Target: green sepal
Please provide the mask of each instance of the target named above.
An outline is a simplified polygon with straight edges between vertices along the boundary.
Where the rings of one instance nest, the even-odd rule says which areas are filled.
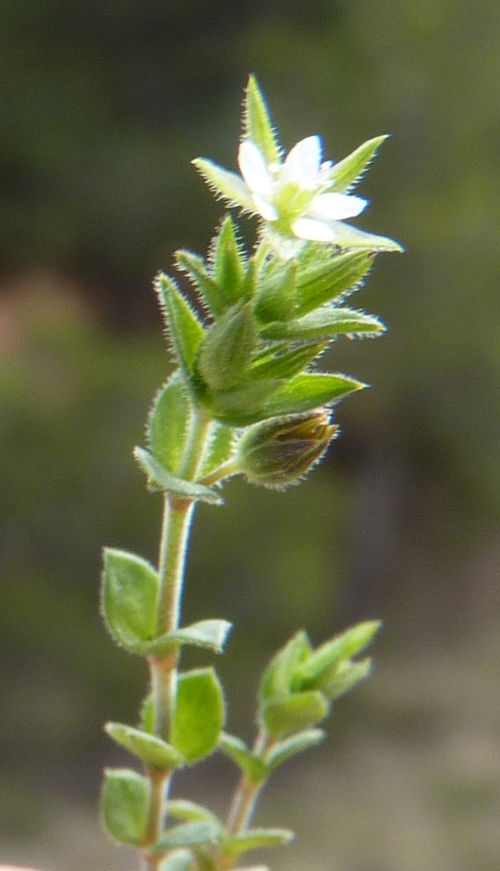
[[[179,269],[187,274],[198,291],[201,298],[213,316],[216,317],[222,313],[227,305],[227,300],[223,291],[208,271],[206,264],[203,258],[191,252],[184,250],[180,250],[176,252],[176,264]]]
[[[223,499],[218,491],[176,476],[166,469],[151,453],[140,447],[136,447],[133,452],[135,458],[148,478],[148,488],[153,491],[163,491],[182,500],[197,501],[203,501],[210,504],[219,505],[223,504]]]
[[[241,297],[246,268],[246,259],[243,255],[237,239],[234,222],[231,215],[227,215],[222,222],[219,230],[214,240],[211,251],[211,258],[215,282],[223,293],[227,305],[234,305]]]
[[[184,628],[160,636],[144,647],[146,655],[161,656],[167,655],[182,645],[186,644],[204,648],[221,654],[232,626],[230,622],[220,619],[200,621]]]
[[[155,397],[148,421],[146,433],[149,447],[152,453],[166,469],[175,474],[179,470],[185,450],[185,441],[188,428],[191,410],[191,404],[185,382],[181,371],[177,370],[160,390]]]
[[[319,647],[301,664],[295,670],[293,685],[294,691],[318,688],[318,682],[325,673],[342,661],[348,660],[366,648],[371,642],[381,626],[381,621],[366,621],[352,627]]]
[[[242,209],[252,213],[256,213],[256,208],[249,189],[240,175],[223,168],[206,158],[198,158],[191,161],[206,182],[211,190],[216,196],[220,196],[227,201],[230,206]]]
[[[180,365],[186,376],[188,377],[194,372],[194,364],[199,348],[204,336],[204,329],[193,309],[173,280],[163,273],[159,273],[155,281],[155,286],[159,299],[161,308],[164,314],[173,349]]]
[[[206,456],[202,464],[199,475],[201,479],[208,475],[231,458],[233,451],[235,440],[235,436],[234,429],[218,422],[214,421],[212,426],[209,444]]]
[[[265,405],[266,417],[273,417],[301,413],[322,406],[330,405],[351,393],[362,389],[367,386],[361,382],[340,374],[306,373],[295,376],[286,385],[272,396]]]
[[[259,276],[258,287],[254,302],[254,309],[255,315],[260,322],[264,324],[277,320],[284,321],[293,316],[295,304],[295,281],[297,270],[297,265],[293,260],[282,262],[273,261],[273,268],[269,267]]]
[[[273,348],[261,356],[251,367],[249,371],[249,377],[253,380],[265,378],[282,379],[290,378],[302,371],[325,350],[329,343],[323,342],[296,347],[289,351],[277,350]]]
[[[296,301],[296,316],[304,315],[324,304],[333,300],[341,299],[359,287],[373,265],[375,254],[370,251],[349,251],[341,254],[324,247],[320,248],[316,243],[306,249],[304,256],[299,265],[299,272],[297,278]]]
[[[274,846],[285,845],[295,838],[295,833],[287,829],[275,828],[251,828],[242,834],[236,835],[223,839],[223,851],[236,855],[252,850]]]
[[[168,816],[186,821],[203,821],[210,822],[222,829],[222,823],[214,813],[204,806],[188,800],[175,799],[167,801],[166,811]]]
[[[306,632],[302,630],[294,635],[286,645],[277,652],[271,660],[262,677],[259,693],[262,704],[282,698],[291,692],[293,677],[298,667],[311,655],[312,647]]]
[[[141,654],[145,643],[151,641],[156,633],[159,592],[159,579],[156,571],[147,561],[136,555],[115,549],[104,549],[104,567],[102,581],[102,611],[107,627],[116,642],[130,652]]]
[[[142,843],[146,834],[147,827],[150,793],[149,781],[144,777],[129,769],[107,769],[101,799],[101,816],[104,828],[113,839],[122,844],[138,846]]]
[[[342,249],[355,249],[368,251],[373,253],[382,252],[396,252],[400,253],[404,251],[404,247],[398,242],[393,239],[363,231],[353,226],[342,222],[338,222],[335,229],[336,235],[335,244]]]
[[[280,150],[270,117],[269,111],[265,99],[254,75],[250,75],[245,94],[243,120],[244,138],[252,141],[261,151],[268,164],[280,163]]]
[[[153,854],[167,850],[181,847],[190,847],[208,843],[213,843],[217,842],[220,832],[219,827],[212,822],[202,821],[191,822],[183,823],[174,827],[167,831],[163,837],[150,848]]]
[[[266,339],[296,341],[307,341],[313,339],[332,339],[341,334],[360,337],[370,335],[379,335],[387,329],[382,321],[373,315],[344,307],[325,306],[302,317],[289,322],[278,322],[269,324],[261,329],[261,335]]]
[[[258,784],[265,780],[268,775],[267,765],[249,749],[245,743],[240,739],[227,733],[223,733],[220,739],[219,747],[223,753],[233,761],[240,769],[243,773],[247,782],[254,784]]]
[[[211,327],[201,345],[197,361],[197,369],[200,376],[212,391],[226,390],[235,387],[241,381],[250,362],[251,356],[255,346],[257,337],[255,325],[250,307],[246,305],[236,304],[225,311]]]
[[[190,871],[193,864],[193,855],[190,849],[179,849],[170,854],[164,859],[160,863],[158,867],[158,871]]]
[[[204,758],[215,750],[219,742],[225,719],[225,704],[222,688],[213,668],[206,668],[190,671],[180,675],[178,683],[175,707],[173,712],[170,739],[173,746],[192,764]]]
[[[269,771],[272,771],[284,762],[297,754],[317,745],[323,741],[326,735],[325,730],[312,728],[300,732],[273,745],[271,752],[266,757],[266,765]]]
[[[345,158],[334,164],[329,174],[331,189],[336,192],[349,190],[355,183],[359,181],[371,162],[381,144],[388,138],[387,134],[366,141]]]
[[[370,657],[359,661],[343,661],[325,672],[317,682],[317,687],[325,696],[331,700],[336,699],[348,692],[364,679],[370,675],[373,663]]]
[[[306,729],[315,725],[328,715],[330,707],[328,702],[324,695],[318,691],[313,690],[291,694],[280,701],[270,702],[264,705],[261,711],[261,720],[268,734],[274,738],[279,738],[288,733],[301,729]]]
[[[118,744],[140,759],[146,767],[158,769],[174,769],[180,767],[184,764],[184,757],[173,747],[166,742],[148,733],[123,724],[110,722],[105,725],[105,731]]]

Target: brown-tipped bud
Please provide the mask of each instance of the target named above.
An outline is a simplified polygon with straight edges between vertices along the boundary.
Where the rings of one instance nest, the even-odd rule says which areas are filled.
[[[305,414],[269,420],[248,428],[239,441],[237,460],[240,472],[244,474],[251,483],[270,488],[283,489],[292,484],[297,484],[303,477],[324,455],[331,441],[338,435],[339,429],[337,425],[330,423],[330,412],[325,409],[318,409]]]

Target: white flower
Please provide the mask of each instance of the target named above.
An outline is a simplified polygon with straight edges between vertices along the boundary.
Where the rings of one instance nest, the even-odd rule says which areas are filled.
[[[309,136],[295,145],[282,163],[267,164],[262,151],[253,141],[247,139],[242,142],[239,150],[238,161],[245,185],[256,212],[269,222],[276,223],[277,227],[301,239],[322,242],[335,242],[344,236],[340,222],[361,213],[368,203],[365,199],[343,193],[332,192],[332,165],[331,161],[321,162],[322,150],[319,136]]]

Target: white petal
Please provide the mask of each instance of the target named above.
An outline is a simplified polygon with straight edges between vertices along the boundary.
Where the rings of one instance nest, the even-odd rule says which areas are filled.
[[[272,179],[269,173],[267,165],[259,148],[251,141],[245,139],[240,146],[238,156],[238,161],[241,172],[244,179],[251,191],[265,196],[271,194],[272,190]]]
[[[324,242],[333,242],[336,238],[335,230],[323,222],[311,218],[303,217],[294,221],[291,226],[294,234],[300,238],[313,241]]]
[[[273,204],[258,194],[253,194],[253,200],[258,211],[263,218],[268,221],[275,221],[279,218],[279,214]]]
[[[319,172],[322,153],[321,141],[319,136],[311,136],[302,140],[293,147],[287,156],[281,171],[281,182],[286,183],[295,181],[307,186],[313,185],[318,180],[317,177]]]
[[[359,215],[367,205],[368,201],[359,197],[336,193],[325,193],[317,196],[310,205],[307,212],[310,216],[320,219],[327,220],[341,220]]]

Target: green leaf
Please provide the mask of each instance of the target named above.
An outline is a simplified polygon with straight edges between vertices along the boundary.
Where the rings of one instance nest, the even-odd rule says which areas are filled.
[[[173,348],[180,365],[187,377],[192,374],[194,369],[194,364],[199,348],[204,336],[204,329],[193,309],[178,288],[175,282],[162,272],[155,279],[155,288],[157,292],[162,310],[165,316]]]
[[[306,661],[312,650],[307,634],[303,631],[298,631],[284,647],[277,652],[267,667],[262,677],[259,692],[262,703],[266,703],[283,697],[290,693],[295,672],[302,662]]]
[[[227,305],[227,300],[223,291],[209,273],[203,258],[186,250],[180,250],[176,252],[176,264],[179,269],[187,274],[197,289],[203,301],[214,316],[219,316],[224,310]]]
[[[151,453],[137,446],[134,450],[134,456],[148,477],[148,487],[154,491],[159,490],[164,491],[180,499],[195,501],[202,501],[217,505],[223,504],[223,499],[218,491],[186,480],[170,473]]]
[[[297,270],[297,265],[294,260],[287,261],[273,261],[272,266],[268,266],[259,277],[254,303],[254,309],[257,319],[264,324],[278,320],[285,320],[292,317],[295,305],[295,282]]]
[[[210,822],[222,829],[222,824],[216,815],[204,806],[188,800],[177,799],[168,801],[166,810],[168,815],[178,819],[189,821],[203,821]]]
[[[381,144],[388,138],[388,135],[382,135],[369,140],[364,143],[344,159],[334,164],[329,175],[331,183],[331,189],[337,192],[349,190],[361,177],[367,169]]]
[[[246,268],[246,259],[241,252],[236,235],[234,222],[231,215],[227,215],[223,221],[213,244],[211,256],[215,281],[225,297],[227,304],[234,305],[241,297]]]
[[[153,734],[155,726],[155,706],[153,696],[148,694],[141,705],[140,714],[140,726],[143,731],[149,734]]]
[[[253,364],[249,372],[249,376],[252,380],[266,378],[284,379],[292,377],[305,369],[329,344],[322,342],[304,346],[296,347],[289,351],[277,351],[275,346]]]
[[[289,843],[295,837],[294,832],[286,829],[276,828],[255,828],[247,830],[244,834],[237,835],[224,839],[224,851],[237,855],[246,852],[250,850],[282,845]]]
[[[203,158],[198,158],[192,161],[192,162],[212,191],[216,196],[220,196],[227,201],[230,206],[243,209],[245,211],[256,213],[256,208],[249,190],[242,177],[217,165],[210,160]]]
[[[193,864],[193,855],[191,851],[186,849],[179,849],[162,860],[159,866],[159,871],[190,871]]]
[[[211,414],[220,421],[234,427],[246,426],[259,421],[273,415],[267,413],[265,409],[265,402],[284,384],[283,379],[264,379],[247,383],[231,390],[216,392],[211,398]]]
[[[211,842],[216,842],[219,835],[219,827],[212,822],[200,821],[196,822],[190,822],[181,824],[170,829],[151,849],[152,853],[162,852],[167,849],[171,849],[181,847],[189,847]]]
[[[240,768],[248,782],[256,785],[266,779],[268,773],[266,764],[261,759],[251,752],[245,743],[241,739],[223,732],[221,737],[219,746],[223,753],[231,759]]]
[[[262,152],[268,164],[280,162],[280,151],[275,133],[273,129],[266,101],[254,75],[250,75],[245,95],[243,120],[244,132],[244,137],[254,142]]]
[[[308,691],[292,694],[280,701],[267,703],[262,709],[261,717],[266,730],[271,737],[279,738],[287,733],[313,726],[325,718],[329,712],[329,704],[324,695],[318,691]]]
[[[326,733],[321,729],[307,729],[281,741],[275,744],[266,759],[266,763],[268,770],[272,771],[288,759],[318,744],[324,740]]]
[[[265,339],[299,341],[315,339],[331,339],[341,334],[346,334],[350,336],[379,335],[387,328],[376,316],[344,307],[325,306],[298,319],[285,323],[278,323],[269,324],[261,330],[261,334]]]
[[[199,373],[204,381],[212,391],[226,390],[235,387],[241,381],[250,362],[252,352],[256,343],[256,332],[252,313],[248,305],[236,304],[222,314],[209,330],[200,348],[197,364]]]
[[[349,377],[337,374],[308,373],[298,375],[291,379],[286,386],[272,396],[267,402],[265,406],[267,417],[271,417],[299,413],[330,404],[357,390],[363,389],[366,385]]]
[[[370,657],[360,661],[344,661],[333,667],[322,675],[317,682],[317,688],[326,696],[331,700],[338,698],[353,688],[370,674],[372,669],[372,661]]]
[[[164,467],[174,474],[179,470],[184,454],[186,436],[188,429],[191,410],[191,405],[185,381],[180,370],[177,370],[156,395],[149,417],[147,427],[147,437],[149,446],[152,452]]]
[[[149,781],[144,777],[129,769],[108,769],[105,773],[105,780],[101,800],[101,812],[103,824],[106,830],[112,838],[120,843],[135,846],[140,845],[146,834],[149,805]]]
[[[209,445],[207,453],[202,465],[199,476],[202,479],[223,464],[229,460],[232,455],[234,446],[235,438],[234,430],[230,427],[214,421],[212,426]]]
[[[167,655],[173,650],[184,644],[188,644],[208,649],[217,653],[221,653],[232,626],[230,622],[220,619],[201,621],[185,628],[160,636],[145,647],[147,654],[158,656]]]
[[[299,265],[299,272],[297,278],[297,295],[296,316],[303,315],[332,300],[341,299],[359,287],[373,265],[375,255],[372,251],[356,250],[343,253],[332,252],[331,248],[319,250],[317,245],[312,245],[306,250],[304,259]]]
[[[107,627],[117,643],[133,653],[141,653],[144,643],[150,641],[156,634],[159,587],[159,578],[154,568],[142,558],[124,551],[112,549],[104,549],[104,566],[102,588],[102,611]]]
[[[118,744],[140,759],[148,767],[158,769],[173,769],[184,765],[184,758],[178,751],[166,742],[148,733],[120,723],[107,723],[104,730]]]
[[[175,707],[172,720],[171,743],[190,763],[197,762],[215,750],[218,745],[225,718],[225,706],[223,692],[215,671],[211,668],[195,670],[182,674],[179,679]]]
[[[347,660],[359,653],[369,645],[381,626],[381,621],[366,621],[352,627],[316,649],[307,660],[297,667],[293,683],[294,690],[299,691],[305,689],[316,688],[318,679],[326,672],[343,660]]]

